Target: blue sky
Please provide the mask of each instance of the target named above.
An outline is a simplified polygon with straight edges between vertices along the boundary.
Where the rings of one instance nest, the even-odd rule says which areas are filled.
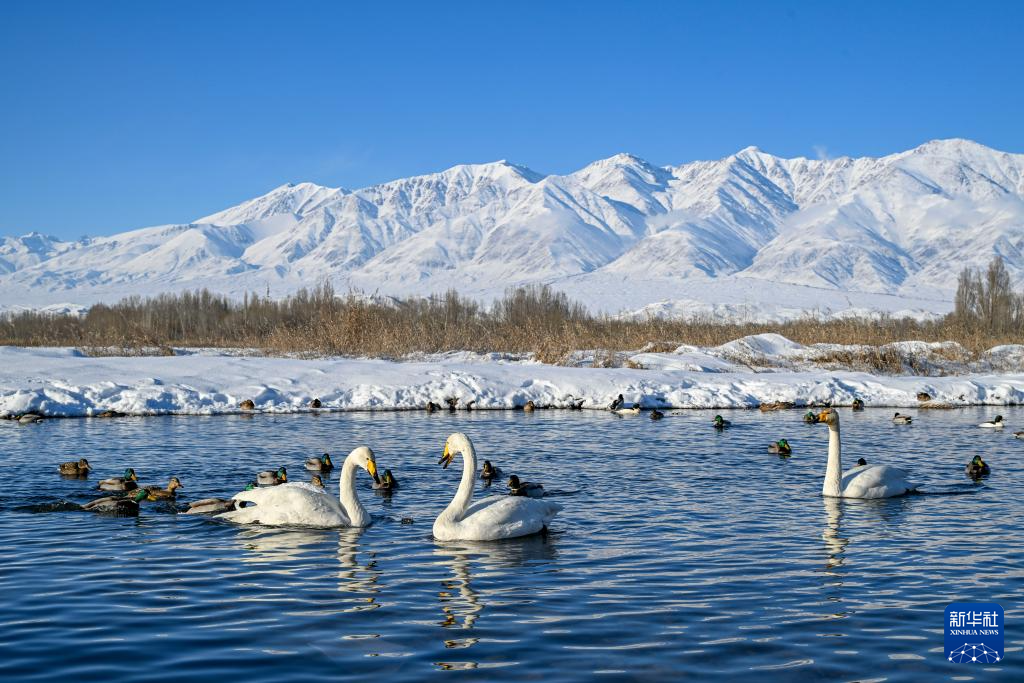
[[[542,172],[566,172],[624,150],[659,164],[725,156],[751,144],[778,155],[884,155],[938,137],[966,137],[1007,151],[1024,152],[1024,3],[860,2],[620,2],[419,2],[395,3],[26,2],[0,2],[0,235],[36,230],[68,238],[193,219],[295,180],[355,188],[463,163],[508,159]]]

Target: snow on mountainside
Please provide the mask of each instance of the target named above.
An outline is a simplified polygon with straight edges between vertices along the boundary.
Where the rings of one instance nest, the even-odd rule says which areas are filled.
[[[940,140],[882,158],[782,159],[752,147],[720,160],[660,167],[623,153],[563,176],[545,176],[504,161],[462,166],[357,190],[323,187],[310,183],[283,185],[260,197],[187,224],[161,226],[67,243],[35,234],[0,239],[0,306],[89,303],[123,296],[206,286],[235,295],[251,289],[282,294],[328,277],[340,291],[350,287],[385,294],[424,294],[454,287],[469,295],[493,296],[509,285],[546,281],[600,310],[640,309],[665,312],[695,310],[773,314],[811,309],[834,313],[852,309],[947,311],[957,272],[966,265],[982,266],[999,253],[1019,286],[1024,284],[1024,155],[1003,153],[966,140]]]

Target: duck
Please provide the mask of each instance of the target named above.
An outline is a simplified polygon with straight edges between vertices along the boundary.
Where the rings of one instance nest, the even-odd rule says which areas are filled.
[[[140,508],[140,503],[146,496],[145,489],[139,489],[129,496],[108,496],[93,500],[81,506],[83,510],[120,517],[137,516]]]
[[[897,411],[891,421],[895,424],[912,424],[912,416],[901,414]]]
[[[120,491],[130,491],[138,488],[137,481],[137,476],[133,468],[126,468],[121,477],[114,477],[100,481],[97,488],[101,490]]]
[[[1005,427],[1005,423],[1003,420],[1003,416],[997,415],[993,420],[984,422],[977,425],[982,428],[990,428],[1001,429]]]
[[[635,403],[632,407],[628,408],[622,407],[616,409],[612,411],[614,414],[622,416],[631,415],[636,415],[640,414],[641,410],[639,403]]]
[[[724,418],[720,415],[716,415],[713,421],[713,426],[717,429],[724,429],[730,427],[732,423]]]
[[[375,482],[379,482],[374,453],[368,446],[360,446],[351,451],[342,463],[339,485],[339,495],[337,499],[323,490],[305,482],[283,483],[277,486],[242,491],[233,497],[237,505],[236,509],[218,514],[216,518],[242,524],[260,524],[266,526],[307,526],[327,528],[349,527],[358,528],[369,526],[372,522],[371,516],[359,500],[355,485],[356,470],[362,469],[369,473]]]
[[[860,457],[857,462],[857,466],[866,466],[867,462],[865,458],[861,457]]]
[[[841,454],[840,424],[838,411],[828,407],[817,416],[819,423],[827,424],[829,431],[828,459],[822,491],[823,496],[834,497],[866,499],[885,498],[900,496],[916,491],[916,485],[910,483],[908,473],[899,468],[885,465],[866,465],[854,467],[845,473],[842,473]]]
[[[251,411],[255,410],[255,404],[253,400],[249,399],[245,399],[239,403],[239,408],[243,411]]]
[[[568,401],[567,408],[570,410],[582,410],[582,406],[586,399],[582,398],[577,399],[571,395],[568,397]]]
[[[1024,439],[1024,431],[1018,431],[1013,433],[1013,436],[1018,439]]]
[[[501,468],[495,466],[488,460],[484,460],[481,472],[481,479],[490,480],[501,476],[502,472]]]
[[[84,476],[92,469],[86,458],[80,458],[77,462],[73,461],[61,463],[59,466],[59,472],[64,475]]]
[[[855,398],[852,403],[852,410],[856,411],[860,411],[864,410],[865,406],[864,401],[858,398]]]
[[[452,397],[444,399],[447,405],[450,412],[454,412],[457,410],[457,406],[459,401],[459,397]]]
[[[324,486],[323,480],[319,474],[312,474],[310,483],[314,486],[322,489]]]
[[[374,481],[373,488],[376,490],[389,492],[398,489],[399,485],[389,469],[385,469],[379,481]]]
[[[550,501],[518,496],[490,496],[473,503],[474,482],[476,478],[477,464],[476,452],[471,440],[463,433],[453,433],[446,440],[442,456],[439,462],[445,470],[457,455],[463,458],[463,474],[456,494],[448,506],[438,515],[433,524],[433,537],[439,541],[490,541],[525,536],[545,531],[552,520],[563,507]]]
[[[541,498],[544,496],[543,485],[539,483],[521,482],[517,475],[511,475],[507,483],[510,496],[519,496],[533,498]]]
[[[426,405],[425,409],[428,413],[432,413],[440,410],[441,406],[433,401],[428,401]]]
[[[178,477],[175,476],[170,479],[166,488],[161,488],[158,486],[144,486],[139,489],[148,492],[146,497],[149,501],[166,500],[170,500],[176,498],[176,489],[184,488]]]
[[[257,483],[261,486],[276,486],[287,482],[287,474],[286,467],[282,466],[276,471],[262,471],[257,474]]]
[[[334,466],[329,453],[324,453],[322,457],[318,458],[310,458],[305,461],[305,469],[311,471],[320,471],[331,470]]]
[[[309,405],[311,409],[318,409],[322,408],[322,401],[318,398],[313,398]]]
[[[528,400],[523,407],[524,412],[532,412],[537,408],[533,400]]]
[[[44,418],[37,414],[29,413],[21,415],[18,419],[19,424],[32,424],[42,422]]]
[[[981,457],[976,455],[972,460],[965,468],[966,474],[972,478],[976,479],[990,474],[990,467]]]
[[[768,452],[781,455],[791,456],[792,450],[790,445],[786,439],[782,439],[774,443],[768,445]]]
[[[816,414],[812,411],[808,411],[803,417],[803,421],[810,424],[815,424],[818,422],[818,418]]]
[[[620,393],[612,402],[609,408],[612,411],[616,411],[623,407],[624,403],[624,396]]]
[[[652,420],[656,420],[664,418],[664,413],[656,408],[654,408],[651,412],[650,416]]]
[[[183,514],[217,514],[236,509],[237,505],[237,501],[233,499],[215,498],[208,498],[195,501],[189,504],[189,509]],[[246,486],[245,490],[252,490],[257,488],[257,483],[253,481]]]

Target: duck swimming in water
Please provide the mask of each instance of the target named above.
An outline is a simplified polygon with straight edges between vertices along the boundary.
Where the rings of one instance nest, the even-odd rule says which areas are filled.
[[[891,421],[895,424],[912,424],[912,417],[908,415],[901,414],[897,411]]]
[[[257,474],[257,483],[261,486],[275,486],[287,482],[287,474],[286,467],[282,466],[276,472],[272,471],[262,471]]]
[[[233,499],[213,498],[208,498],[195,501],[189,504],[189,509],[183,514],[217,514],[237,509],[237,501]],[[257,488],[257,483],[253,481],[246,486],[245,490],[252,490]]]
[[[305,461],[305,469],[312,471],[320,471],[331,470],[334,466],[330,456],[328,453],[324,453],[321,458],[310,458]]]
[[[501,476],[502,472],[500,468],[494,466],[489,460],[484,460],[481,472],[481,479],[490,480]]]
[[[138,488],[137,481],[137,476],[133,468],[129,467],[124,472],[123,477],[114,477],[100,481],[97,488],[102,490],[119,491],[129,491]]]
[[[624,403],[624,398],[622,394],[619,394],[616,399],[613,400],[609,408],[612,412],[618,410],[623,407]]]
[[[990,467],[981,457],[976,455],[969,464],[965,467],[965,471],[968,476],[974,479],[989,475],[990,473]]]
[[[784,456],[789,456],[792,452],[791,446],[786,439],[782,439],[774,443],[773,443],[768,446],[768,452]]]
[[[818,423],[818,416],[812,411],[808,411],[803,417],[803,421],[807,423],[814,424]]]
[[[127,496],[110,496],[96,499],[81,506],[83,510],[91,511],[96,513],[120,517],[138,516],[141,501],[145,499],[146,493],[143,488]]]
[[[525,482],[521,482],[517,475],[511,475],[507,483],[511,496],[523,496],[533,498],[542,498],[544,494],[543,491],[543,485],[538,483]]]
[[[721,430],[730,427],[732,423],[724,418],[720,415],[716,415],[713,421],[713,426],[717,429]]]
[[[640,414],[641,410],[639,403],[635,403],[632,407],[629,408],[621,407],[612,411],[615,414],[621,416],[632,415],[636,415]]]
[[[83,476],[88,474],[92,469],[86,458],[80,458],[77,462],[73,461],[62,463],[59,466],[59,470],[60,474],[64,475]]]
[[[372,486],[376,490],[387,492],[393,491],[398,489],[399,485],[389,469],[385,469],[381,476],[379,482],[375,481]]]
[[[860,411],[864,410],[865,405],[863,400],[857,398],[853,400],[852,406],[852,410],[856,411]]]
[[[165,500],[175,499],[176,495],[176,489],[184,488],[178,477],[174,476],[170,480],[168,485],[165,489],[158,486],[146,486],[139,488],[147,492],[146,499],[150,501]]]
[[[656,420],[664,418],[664,413],[656,408],[654,408],[651,412],[650,416],[652,420]]]
[[[997,415],[993,420],[984,422],[979,424],[978,426],[984,428],[990,428],[1001,429],[1005,427],[1005,423],[1003,420],[1003,416]]]

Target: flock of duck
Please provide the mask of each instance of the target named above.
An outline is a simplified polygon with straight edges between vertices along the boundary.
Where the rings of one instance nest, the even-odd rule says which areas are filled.
[[[337,499],[325,491],[321,474],[331,472],[335,466],[329,454],[305,460],[305,469],[312,473],[310,483],[289,481],[286,468],[261,472],[243,490],[228,499],[210,498],[191,502],[185,514],[209,514],[229,522],[275,526],[366,527],[372,518],[357,496],[356,473],[362,469],[373,479],[373,488],[387,494],[399,488],[398,481],[388,468],[380,476],[373,451],[364,445],[351,451],[342,463]],[[508,495],[493,495],[474,502],[473,495],[477,476],[489,483],[502,475],[501,469],[485,459],[478,469],[476,451],[470,438],[461,432],[448,436],[439,463],[445,469],[459,456],[464,470],[454,498],[433,522],[433,536],[438,540],[488,541],[517,537],[542,532],[563,507],[545,498],[542,484],[523,482],[515,475],[508,477]],[[888,465],[869,464],[861,457],[854,468],[842,472],[839,410],[831,407],[804,415],[804,421],[829,427],[828,455],[822,492],[825,497],[872,499],[905,495],[918,490],[907,471]],[[138,514],[141,502],[174,500],[183,483],[173,476],[166,487],[139,484],[135,469],[128,467],[121,476],[102,480],[97,488],[114,493],[82,505],[85,510],[122,516]],[[92,469],[86,458],[59,465],[60,474],[84,479]],[[981,457],[976,455],[964,470],[972,479],[989,475],[990,469]],[[614,415],[637,415],[642,411],[637,403],[627,409],[621,394],[609,406]],[[768,451],[787,458],[793,449],[785,438],[768,445]],[[1001,430],[1005,425],[1000,415],[978,427]],[[728,429],[733,423],[716,414],[712,424],[718,430]],[[892,419],[894,424],[911,424],[912,418],[897,412]],[[863,402],[855,402],[852,410],[863,410]],[[652,420],[661,417],[660,411],[653,410]],[[1023,439],[1024,432],[1013,433]]]

